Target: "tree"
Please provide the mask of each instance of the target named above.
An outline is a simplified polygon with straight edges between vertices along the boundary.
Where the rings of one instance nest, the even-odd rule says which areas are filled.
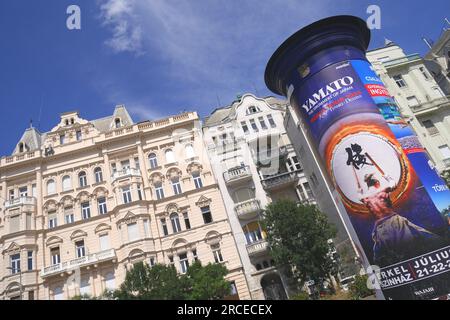
[[[228,272],[226,267],[220,264],[209,264],[204,267],[198,261],[189,267],[186,275],[187,279],[187,283],[189,290],[188,298],[194,300],[219,300],[230,294],[230,283],[224,279]]]
[[[325,279],[329,279],[336,268],[334,259],[330,254],[330,249],[328,240],[334,238],[336,234],[335,227],[328,222],[326,215],[319,211],[317,207],[313,205],[300,205],[290,200],[283,199],[268,205],[264,213],[262,223],[268,234],[268,241],[272,251],[272,255],[276,263],[280,265],[290,265],[291,275],[296,281],[301,289],[306,281],[313,280],[319,291]]]
[[[174,266],[156,265],[151,267],[141,262],[134,265],[133,268],[127,271],[126,279],[119,289],[107,297],[125,300],[211,300],[222,299],[230,293],[231,286],[229,282],[224,279],[228,271],[225,266],[218,264],[209,264],[204,267],[199,261],[189,267],[187,273],[183,275],[178,274]]]
[[[367,281],[368,283],[368,276],[366,275],[357,275],[355,278],[354,282],[350,285],[349,290],[350,295],[351,299],[356,300],[358,300],[369,296],[374,294],[374,291],[368,288]]]
[[[441,174],[442,179],[446,182],[447,185],[450,189],[450,169],[445,169],[447,170],[444,170]]]

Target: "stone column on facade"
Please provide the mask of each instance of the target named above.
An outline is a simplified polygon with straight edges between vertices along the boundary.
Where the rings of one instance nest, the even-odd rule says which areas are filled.
[[[108,185],[111,185],[111,169],[109,161],[109,157],[107,153],[107,150],[103,149],[105,150],[102,150],[104,162],[104,171],[105,175],[104,179],[107,183],[108,181]]]

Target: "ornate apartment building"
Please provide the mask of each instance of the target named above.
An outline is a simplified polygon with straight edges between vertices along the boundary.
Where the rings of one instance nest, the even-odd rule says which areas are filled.
[[[242,299],[250,299],[243,266],[219,189],[205,150],[198,116],[195,112],[185,113],[159,120],[134,123],[124,106],[117,106],[112,116],[92,121],[83,120],[76,111],[62,114],[60,123],[49,132],[41,134],[34,128],[27,129],[11,156],[0,158],[0,249],[1,253],[0,278],[0,299],[67,299],[80,294],[100,295],[105,289],[117,289],[125,277],[127,268],[140,261],[150,264],[173,264],[182,274],[194,260],[223,264],[230,270],[227,279],[232,282],[232,294]]]
[[[283,123],[286,110],[286,102],[272,97],[263,99],[247,94],[234,101],[230,106],[214,110],[210,116],[205,119],[203,129],[205,142],[215,175],[225,203],[226,210],[239,251],[252,299],[283,299],[289,297],[289,283],[282,271],[278,269],[271,258],[265,232],[260,224],[261,211],[271,202],[283,198],[288,198],[298,202],[314,202],[314,197],[292,144],[288,137]]]
[[[450,168],[450,99],[447,82],[448,76],[447,72],[439,73],[433,69],[430,63],[417,54],[405,54],[402,48],[387,39],[385,46],[368,52],[367,57],[391,94],[393,95],[402,113],[417,133],[420,140],[432,159],[436,168],[440,171]],[[450,31],[446,31],[445,36],[450,40]],[[444,62],[441,58],[437,62]],[[429,70],[430,65],[432,70]]]

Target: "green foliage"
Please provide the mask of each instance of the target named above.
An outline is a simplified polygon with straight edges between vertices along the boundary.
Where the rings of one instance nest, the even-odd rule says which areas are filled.
[[[349,289],[349,293],[352,300],[359,300],[359,299],[367,297],[374,294],[374,292],[371,288],[370,290],[367,285],[368,277],[367,275],[357,275],[355,278],[354,282],[350,285]]]
[[[294,296],[291,297],[291,300],[309,300],[310,298],[309,294],[308,293],[304,291],[300,291],[299,293]]]
[[[228,272],[225,266],[218,264],[209,264],[204,267],[198,262],[189,267],[186,275],[187,279],[187,285],[189,290],[188,298],[194,300],[218,300],[222,299],[230,293],[230,283],[224,279]]]
[[[450,188],[450,169],[448,169],[444,170],[441,174],[441,176],[444,180],[449,188]]]
[[[156,265],[151,267],[142,263],[138,263],[130,270],[128,270],[125,281],[117,291],[111,294],[114,298],[124,300],[210,300],[221,299],[230,293],[230,283],[224,279],[228,271],[223,265],[215,264],[209,264],[206,266],[202,266],[199,261],[188,267],[188,272],[183,275],[179,275],[174,266]]]
[[[278,265],[288,265],[292,266],[292,276],[299,284],[300,289],[307,280],[313,280],[318,286],[332,274],[336,271],[336,263],[329,254],[330,246],[329,248],[328,240],[335,237],[336,233],[335,227],[328,222],[326,215],[319,211],[317,207],[312,205],[300,205],[290,200],[282,199],[267,206],[262,223],[268,234],[268,239],[272,252],[273,257]]]

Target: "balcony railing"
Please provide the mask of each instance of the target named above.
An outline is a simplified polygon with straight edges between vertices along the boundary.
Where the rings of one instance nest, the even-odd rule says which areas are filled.
[[[249,166],[239,166],[241,167],[236,167],[232,168],[225,172],[224,173],[224,179],[227,184],[230,183],[234,183],[232,182],[238,181],[244,178],[251,177],[251,174]]]
[[[140,169],[131,168],[127,168],[122,170],[114,172],[112,175],[112,180],[115,181],[115,180],[127,177],[136,176],[141,176],[141,172]]]
[[[412,54],[402,57],[393,59],[382,62],[385,67],[391,67],[397,65],[406,63],[417,60],[420,60],[421,58],[419,54]]]
[[[247,245],[247,251],[250,257],[251,256],[256,256],[261,255],[265,253],[269,250],[269,245],[267,241],[266,240],[263,240]]]
[[[292,172],[288,172],[275,175],[266,178],[261,181],[264,189],[273,189],[286,186],[287,185],[289,185],[298,181],[298,172],[300,171],[294,171]]]
[[[27,197],[22,197],[5,201],[4,205],[6,210],[12,207],[23,205],[31,205],[35,206],[36,204],[36,200],[34,197],[30,197],[26,196]]]
[[[93,264],[112,259],[116,258],[115,249],[109,249],[96,253],[90,254],[80,258],[75,259],[65,262],[54,265],[44,268],[41,272],[41,277],[46,277],[55,274],[60,273],[71,270],[77,268]]]
[[[235,211],[238,217],[244,219],[249,219],[254,217],[260,212],[261,208],[261,206],[259,200],[255,199],[251,199],[246,201],[236,204],[235,209]]]
[[[450,96],[446,96],[425,102],[419,104],[415,106],[412,106],[411,109],[414,112],[421,112],[429,110],[435,110],[435,108],[439,108],[442,106],[446,105],[450,105]]]

